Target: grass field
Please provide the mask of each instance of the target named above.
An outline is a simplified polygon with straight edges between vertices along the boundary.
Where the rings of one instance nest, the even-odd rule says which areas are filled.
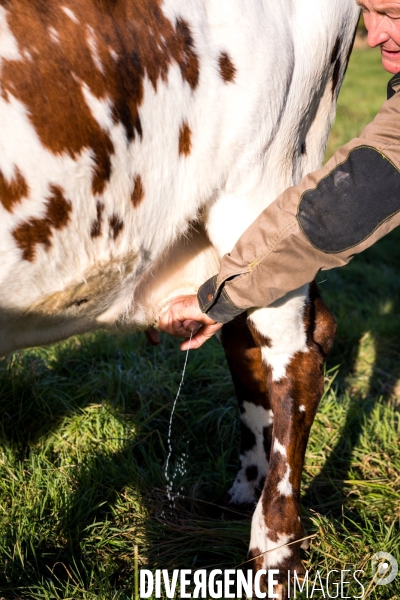
[[[0,599],[125,600],[134,598],[134,545],[139,547],[139,564],[153,568],[237,567],[245,558],[249,536],[250,520],[222,518],[213,506],[228,488],[238,466],[239,428],[235,397],[223,352],[215,339],[198,352],[190,353],[185,381],[173,422],[173,451],[169,474],[175,473],[174,489],[181,493],[171,508],[164,479],[169,419],[184,360],[174,340],[166,339],[154,350],[141,336],[120,338],[100,333],[73,339],[53,347],[22,352],[0,362]],[[396,231],[342,269],[319,276],[321,292],[338,319],[338,337],[327,364],[325,394],[311,434],[303,481],[303,517],[309,534],[316,534],[303,558],[308,568],[323,574],[332,569],[365,569],[362,579],[366,589],[371,578],[370,560],[373,553],[384,549],[399,558],[400,478],[399,416],[400,398],[400,232]],[[354,136],[373,117],[385,97],[387,75],[381,70],[379,54],[366,50],[354,51],[339,102],[338,115],[327,153]],[[391,585],[370,588],[365,598],[389,600],[400,599],[400,575]],[[361,595],[358,585],[348,595]]]

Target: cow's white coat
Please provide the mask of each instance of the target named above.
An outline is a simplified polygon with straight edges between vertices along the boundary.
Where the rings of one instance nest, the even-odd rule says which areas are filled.
[[[165,81],[158,81],[156,90],[148,79],[144,79],[144,99],[138,110],[144,133],[128,143],[123,124],[112,122],[112,100],[95,98],[84,80],[79,82],[87,104],[100,127],[108,132],[114,146],[111,177],[101,197],[104,224],[116,213],[125,225],[115,241],[105,224],[101,236],[91,239],[91,224],[96,218],[96,202],[92,190],[94,160],[92,148],[84,148],[79,156],[55,155],[43,145],[30,120],[28,110],[9,90],[6,98],[1,93],[1,75],[3,60],[33,60],[27,51],[21,52],[7,22],[7,8],[0,6],[0,171],[9,182],[19,170],[28,184],[29,194],[9,212],[0,204],[0,355],[21,348],[55,341],[95,327],[115,327],[130,330],[156,324],[170,297],[181,293],[195,293],[201,283],[218,271],[219,258],[233,248],[238,237],[277,195],[320,165],[336,105],[331,91],[333,68],[330,59],[336,39],[340,35],[341,77],[359,11],[354,0],[178,0],[164,0],[163,11],[172,22],[184,17],[190,26],[200,67],[198,86],[193,90],[183,78],[178,64],[172,63]],[[287,365],[296,352],[307,350],[302,316],[307,292],[306,286],[266,309],[250,312],[255,327],[271,341],[262,350],[263,360],[271,366],[273,381],[284,378]],[[35,261],[24,260],[11,232],[33,217],[44,218],[50,185],[60,186],[72,207],[69,225],[52,233],[50,249],[37,244]],[[262,477],[269,468],[262,450],[262,429],[271,419],[267,410],[245,404],[244,418],[256,429],[256,448],[242,457],[242,471],[255,459]],[[278,542],[269,541],[260,499],[253,520],[250,546],[266,551],[286,543],[291,537],[280,533]],[[96,70],[104,69],[97,52],[97,32],[88,29],[61,0],[60,8],[77,27],[89,46]],[[255,484],[237,480],[233,489],[235,503],[253,501]],[[226,51],[236,70],[234,82],[223,82],[217,59]],[[191,152],[186,156],[178,153],[179,133],[184,122],[191,129]],[[281,548],[263,558],[264,567],[279,565],[290,553],[290,548]],[[136,209],[130,199],[135,179],[140,174],[145,197]],[[289,464],[278,490],[287,497],[291,492]],[[50,32],[54,44],[59,44],[57,31]],[[109,48],[110,55],[117,59],[115,49]],[[274,450],[284,453],[277,441]]]
[[[180,291],[194,292],[203,280],[217,271],[218,257],[230,250],[243,230],[286,187],[297,182],[303,173],[319,165],[335,108],[330,89],[332,75],[328,60],[338,34],[342,35],[341,54],[346,55],[357,9],[351,0],[283,0],[278,5],[270,0],[259,0],[253,3],[225,2],[190,0],[166,0],[162,8],[171,21],[183,16],[190,25],[200,66],[199,86],[194,90],[183,80],[177,64],[170,66],[167,81],[159,81],[156,90],[145,80],[144,100],[139,109],[144,139],[137,137],[128,147],[123,126],[112,122],[110,101],[95,99],[82,81],[86,101],[98,123],[110,134],[115,150],[112,160],[112,176],[100,200],[105,204],[104,219],[115,213],[123,218],[124,228],[114,244],[107,231],[93,241],[90,237],[90,223],[96,218],[96,203],[91,191],[93,165],[90,147],[74,159],[65,155],[55,156],[42,145],[21,102],[9,94],[7,100],[0,97],[0,169],[10,180],[18,167],[28,184],[31,195],[16,206],[12,215],[0,205],[0,353],[59,339],[75,332],[100,326],[132,328],[153,325],[169,297]],[[53,233],[49,251],[37,245],[35,262],[24,261],[11,233],[14,228],[31,217],[44,217],[44,200],[51,184],[60,185],[73,205],[69,226]],[[288,357],[305,345],[300,316],[304,290],[293,300],[251,316],[256,325],[269,336],[272,323],[287,323],[278,327],[282,348],[263,348],[263,358],[272,365],[275,380],[283,376]],[[23,58],[7,24],[7,9],[0,7],[0,58]],[[235,82],[225,83],[219,74],[218,59],[222,50],[228,53],[236,69]],[[191,129],[192,152],[187,156],[178,155],[179,130],[184,121]],[[129,200],[136,174],[142,178],[146,198],[135,210]],[[194,256],[188,222],[203,219],[211,244],[203,233],[194,235],[198,251]],[[95,33],[82,26],[82,36],[86,36],[98,70],[102,68],[96,53]],[[74,12],[61,4],[60,8],[76,23]],[[79,307],[70,305],[82,296],[90,300]],[[308,152],[302,157],[300,148],[304,141]],[[177,253],[180,257],[180,268],[175,268]],[[186,252],[190,258],[183,272]]]

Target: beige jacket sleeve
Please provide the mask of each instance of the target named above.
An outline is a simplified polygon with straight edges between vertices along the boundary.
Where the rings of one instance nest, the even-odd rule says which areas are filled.
[[[227,322],[248,308],[267,306],[287,293],[313,280],[318,271],[343,266],[356,254],[363,251],[400,224],[400,76],[395,76],[391,81],[394,94],[391,99],[385,102],[375,119],[366,127],[360,136],[339,149],[322,169],[308,175],[297,186],[287,189],[259,216],[240,238],[231,252],[223,257],[219,273],[201,286],[197,295],[202,310],[217,321]]]

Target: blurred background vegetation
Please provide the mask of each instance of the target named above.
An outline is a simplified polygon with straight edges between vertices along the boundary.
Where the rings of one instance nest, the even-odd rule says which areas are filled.
[[[361,14],[360,17],[357,30],[357,34],[363,37],[364,37],[367,35],[367,31],[365,26],[363,14]]]

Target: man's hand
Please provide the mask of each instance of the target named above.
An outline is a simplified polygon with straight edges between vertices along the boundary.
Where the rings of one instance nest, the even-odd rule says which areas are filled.
[[[198,348],[221,328],[222,324],[216,322],[201,311],[196,295],[175,297],[170,303],[168,309],[164,312],[159,321],[158,328],[162,331],[176,337],[184,337],[188,338],[192,332],[194,334],[190,343],[190,349]],[[185,340],[180,346],[181,350],[187,350],[189,347],[189,340]]]

